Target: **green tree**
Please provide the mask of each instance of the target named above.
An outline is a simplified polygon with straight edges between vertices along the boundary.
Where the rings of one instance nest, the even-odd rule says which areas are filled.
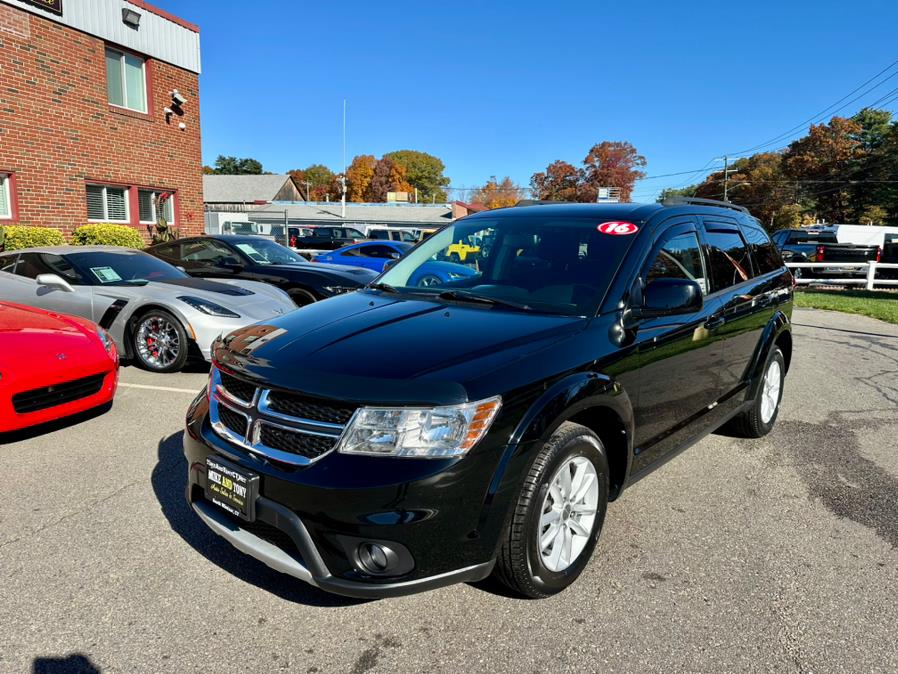
[[[263,174],[263,169],[262,164],[258,161],[252,158],[237,158],[233,156],[229,156],[219,155],[216,159],[213,171],[216,174],[232,175],[243,174]]]
[[[444,175],[445,166],[442,160],[430,154],[414,150],[401,150],[387,153],[383,157],[405,168],[407,183],[412,187],[412,191],[417,188],[419,202],[443,202],[447,201],[447,195],[443,187],[449,184],[450,179]]]

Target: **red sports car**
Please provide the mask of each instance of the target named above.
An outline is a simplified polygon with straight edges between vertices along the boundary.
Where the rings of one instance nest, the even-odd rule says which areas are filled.
[[[119,360],[115,345],[105,330],[85,319],[48,312],[43,310],[0,301],[0,432],[7,432],[55,420],[92,409],[112,401],[117,386]]]

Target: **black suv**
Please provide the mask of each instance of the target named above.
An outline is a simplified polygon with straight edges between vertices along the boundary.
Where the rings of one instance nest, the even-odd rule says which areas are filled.
[[[376,273],[368,269],[351,267],[345,265],[313,264],[290,249],[264,237],[248,235],[218,235],[180,239],[174,242],[158,244],[147,249],[148,253],[184,269],[189,275],[202,278],[230,278],[259,281],[272,284],[287,292],[297,306],[304,306],[313,302],[360,288],[376,277]]]
[[[583,571],[599,536],[608,501],[678,452],[727,423],[730,433],[759,438],[774,427],[791,354],[792,278],[759,222],[742,209],[688,200],[657,205],[536,205],[483,212],[461,219],[419,244],[369,287],[233,333],[215,343],[210,385],[189,407],[184,445],[189,467],[187,498],[206,524],[238,548],[274,568],[333,592],[364,597],[399,595],[493,574],[522,596],[543,597],[564,589]],[[488,238],[492,245],[470,262],[477,274],[428,288],[407,285],[413,274],[459,239]]]

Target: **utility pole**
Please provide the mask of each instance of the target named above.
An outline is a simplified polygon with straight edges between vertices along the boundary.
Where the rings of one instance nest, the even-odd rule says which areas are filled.
[[[724,161],[724,187],[723,200],[726,201],[728,200],[728,177],[729,173],[728,168],[728,158],[726,155],[723,157]]]
[[[342,145],[342,165],[343,163],[342,173],[340,177],[341,187],[341,218],[345,220],[346,212],[346,100],[344,97],[343,102],[343,122]]]

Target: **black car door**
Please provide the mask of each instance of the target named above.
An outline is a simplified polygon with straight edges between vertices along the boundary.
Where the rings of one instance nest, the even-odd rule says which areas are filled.
[[[747,243],[736,221],[717,216],[703,218],[704,237],[708,256],[712,296],[720,299],[723,323],[718,332],[724,341],[723,356],[723,365],[720,370],[721,382],[725,396],[732,396],[747,381],[747,370],[758,344],[761,333],[772,314],[772,308],[769,295],[770,277],[758,274]],[[734,404],[739,400],[734,396]]]
[[[636,423],[634,472],[639,472],[686,442],[690,434],[697,435],[705,429],[700,419],[721,395],[721,383],[717,372],[722,359],[722,344],[716,335],[719,319],[719,300],[708,296],[707,263],[699,237],[697,222],[694,218],[679,218],[662,231],[645,262],[641,274],[641,282],[644,286],[659,278],[684,278],[697,281],[705,296],[702,309],[689,314],[660,317],[642,321],[637,327],[636,345],[639,362],[638,393],[635,409]]]

